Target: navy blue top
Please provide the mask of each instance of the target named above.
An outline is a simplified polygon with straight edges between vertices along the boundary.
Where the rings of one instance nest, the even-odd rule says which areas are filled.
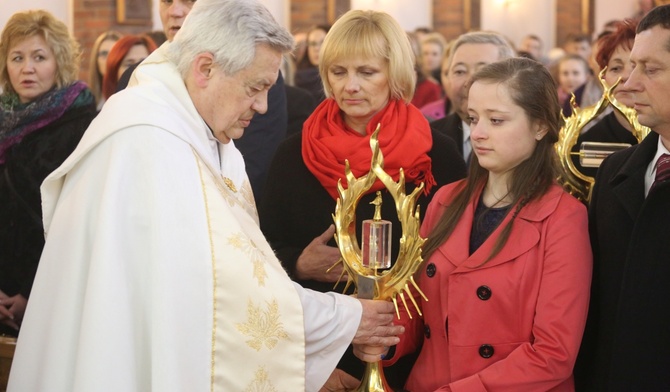
[[[470,238],[469,250],[472,255],[499,225],[503,220],[510,209],[511,205],[498,208],[491,208],[486,206],[483,202],[483,191],[476,208]]]

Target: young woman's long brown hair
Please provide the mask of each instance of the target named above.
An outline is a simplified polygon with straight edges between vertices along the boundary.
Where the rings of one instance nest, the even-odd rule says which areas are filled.
[[[560,107],[558,101],[555,82],[544,66],[536,61],[525,58],[513,58],[486,65],[471,78],[470,85],[478,81],[488,83],[500,83],[507,87],[515,104],[523,108],[529,120],[547,128],[547,133],[537,144],[531,157],[517,166],[510,177],[508,187],[512,197],[513,217],[506,226],[497,241],[487,261],[499,253],[509,237],[514,221],[520,210],[530,202],[543,196],[556,178],[557,170],[557,162],[553,145],[557,142],[560,125]],[[451,204],[446,208],[442,216],[430,233],[423,249],[423,257],[426,261],[438,247],[442,245],[454,230],[469,203],[478,191],[487,183],[488,171],[480,166],[477,158],[473,155],[468,175]]]

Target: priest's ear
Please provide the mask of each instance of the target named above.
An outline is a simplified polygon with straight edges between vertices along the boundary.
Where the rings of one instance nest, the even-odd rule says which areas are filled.
[[[205,52],[197,55],[193,61],[191,69],[194,83],[199,87],[203,88],[207,86],[209,82],[213,75],[214,67],[215,67],[214,56],[210,53]]]

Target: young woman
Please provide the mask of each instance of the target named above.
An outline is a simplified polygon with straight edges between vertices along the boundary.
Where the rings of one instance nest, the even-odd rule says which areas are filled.
[[[110,30],[98,36],[91,50],[91,53],[89,61],[89,75],[88,84],[94,96],[99,110],[104,102],[102,94],[102,85],[104,76],[106,72],[106,65],[108,56],[113,46],[122,36],[120,33]]]
[[[295,73],[295,83],[296,87],[302,88],[310,92],[319,103],[326,98],[323,89],[323,83],[319,71],[319,67],[320,59],[319,54],[325,38],[331,26],[324,25],[320,25],[312,28],[307,34],[306,40],[307,44],[306,54],[298,64]]]
[[[369,360],[370,353],[383,353],[391,357],[385,365],[422,347],[404,389],[411,391],[574,391],[572,372],[586,320],[592,264],[585,207],[555,184],[555,163],[554,148],[559,128],[559,111],[553,80],[543,65],[527,58],[513,58],[485,66],[474,75],[469,90],[468,107],[474,156],[467,179],[441,187],[430,203],[422,227],[422,236],[429,238],[423,248],[424,264],[416,279],[430,302],[422,302],[422,317],[412,308],[413,319],[403,314],[400,321],[407,328],[393,354],[379,348],[356,346],[354,350],[359,358]]]
[[[143,35],[127,35],[118,40],[116,44],[110,50],[106,65],[106,72],[103,78],[102,92],[105,100],[117,91],[118,82],[121,77],[127,68],[142,61],[158,47],[149,36]]]
[[[558,94],[561,107],[565,116],[571,115],[572,109],[570,102],[572,94],[574,94],[577,106],[582,106],[582,98],[587,85],[591,77],[591,73],[588,62],[578,55],[572,54],[568,54],[559,60],[558,67]]]
[[[632,71],[632,66],[629,59],[635,36],[637,21],[628,19],[614,23],[616,30],[600,39],[597,45],[599,49],[595,58],[601,68],[607,67],[603,78],[609,86],[613,86],[620,77],[620,84],[614,89],[613,94],[617,101],[628,107],[634,107],[632,92],[624,86]],[[632,134],[632,126],[624,116],[617,110],[613,110],[580,136],[572,151],[579,152],[582,142],[600,142],[638,144],[637,138]],[[582,167],[577,156],[573,156],[573,162],[580,172],[594,178],[598,168]]]

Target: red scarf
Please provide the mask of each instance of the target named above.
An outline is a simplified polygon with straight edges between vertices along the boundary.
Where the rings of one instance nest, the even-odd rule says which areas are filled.
[[[378,137],[379,144],[384,160],[384,170],[397,182],[399,178],[399,169],[403,168],[406,181],[418,185],[424,181],[426,194],[436,182],[432,174],[431,159],[427,154],[432,147],[432,137],[429,123],[416,107],[397,100],[390,100],[387,106],[371,119],[366,128],[366,135],[361,135],[345,124],[341,110],[334,99],[325,99],[304,123],[302,137],[302,152],[303,160],[310,171],[334,199],[338,199],[337,186],[338,180],[342,178],[342,185],[346,190],[345,159],[349,161],[352,173],[357,178],[369,172],[372,155],[370,144],[370,137],[380,122],[381,128]],[[383,183],[378,178],[368,193],[384,189]]]

